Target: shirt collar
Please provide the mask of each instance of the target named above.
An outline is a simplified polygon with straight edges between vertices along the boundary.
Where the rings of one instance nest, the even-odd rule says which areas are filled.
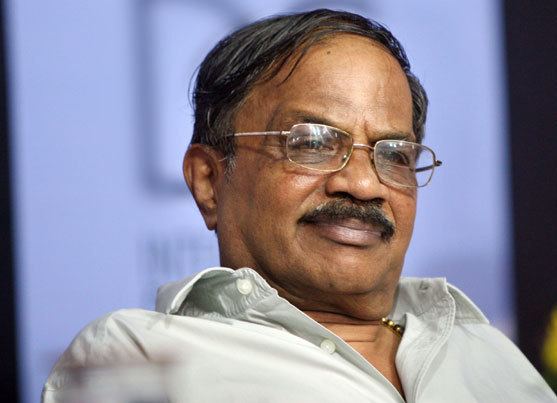
[[[193,288],[200,280],[234,272],[233,269],[221,267],[215,267],[211,268],[208,268],[194,275],[178,281],[168,283],[161,286],[157,291],[156,304],[156,311],[168,314],[173,314],[177,313],[179,309]]]
[[[401,321],[406,313],[410,313],[417,317],[423,317],[426,313],[435,311],[437,306],[447,299],[455,300],[455,322],[472,322],[489,323],[487,319],[475,304],[457,288],[447,283],[445,278],[401,278],[398,286],[397,295],[391,314],[391,318],[396,321]],[[168,314],[177,314],[184,303],[194,288],[198,287],[207,280],[214,278],[212,282],[217,288],[210,291],[213,296],[220,294],[220,289],[228,286],[242,276],[248,276],[254,283],[258,294],[271,292],[276,293],[258,273],[251,269],[247,268],[235,270],[222,267],[213,267],[202,271],[192,276],[179,281],[169,283],[160,287],[157,294],[156,311]],[[223,281],[217,281],[218,276]]]

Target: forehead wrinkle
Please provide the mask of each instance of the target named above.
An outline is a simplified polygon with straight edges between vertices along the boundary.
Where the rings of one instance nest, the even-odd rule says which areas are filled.
[[[382,139],[390,139],[411,141],[415,141],[415,137],[413,133],[393,127],[388,129],[371,129],[366,122],[356,122],[350,123],[337,120],[333,115],[332,119],[328,114],[324,114],[314,111],[310,111],[306,109],[297,109],[287,110],[281,114],[275,107],[275,113],[270,120],[266,130],[286,130],[291,128],[283,125],[279,124],[279,118],[289,125],[301,123],[312,123],[328,125],[342,130],[348,133],[352,136],[356,133],[365,132],[368,143],[373,143]]]
[[[280,125],[284,124],[309,123],[316,123],[328,125],[342,129],[343,123],[339,124],[341,121],[346,120],[347,113],[338,113],[337,109],[333,108],[329,105],[325,105],[315,106],[313,103],[311,108],[303,107],[299,107],[295,105],[289,105],[288,101],[279,103],[273,110],[267,125],[266,130],[278,129]]]

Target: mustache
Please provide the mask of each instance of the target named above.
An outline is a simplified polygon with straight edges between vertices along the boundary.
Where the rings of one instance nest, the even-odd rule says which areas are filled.
[[[305,214],[300,220],[301,222],[314,223],[339,221],[345,219],[356,219],[371,225],[380,230],[383,241],[387,242],[391,240],[395,233],[395,226],[393,222],[387,218],[381,208],[382,202],[374,200],[362,202],[346,198],[342,199],[337,199],[321,204],[313,210]]]

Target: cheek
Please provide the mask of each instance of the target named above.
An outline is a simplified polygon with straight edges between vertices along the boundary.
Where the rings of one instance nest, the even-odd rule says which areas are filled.
[[[309,171],[289,161],[284,156],[281,160],[265,158],[259,166],[258,170],[257,189],[259,193],[264,193],[265,196],[274,200],[279,208],[299,208],[309,196],[315,192],[323,181],[324,176],[320,173]]]
[[[398,237],[409,241],[411,237],[416,213],[416,193],[411,194],[399,194],[393,195],[391,204],[396,226],[398,230]]]
[[[312,201],[323,186],[324,176],[320,174],[315,174],[299,168],[288,161],[279,161],[268,158],[261,159],[253,158],[247,166],[238,163],[231,185],[235,188],[230,190],[230,194],[237,194],[234,204],[242,211],[235,214],[232,211],[232,218],[242,220],[252,228],[256,227],[256,231],[268,231],[272,228],[280,227],[282,232],[286,231],[313,205]]]
[[[268,172],[262,171],[254,189],[254,198],[259,200],[257,207],[266,216],[262,219],[268,220],[277,225],[288,224],[295,222],[313,205],[312,201],[319,192],[323,182],[322,177],[289,172],[283,169],[275,169]]]

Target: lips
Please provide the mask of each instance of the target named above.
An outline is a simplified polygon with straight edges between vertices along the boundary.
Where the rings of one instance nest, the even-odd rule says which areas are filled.
[[[356,219],[344,219],[330,222],[311,222],[307,223],[321,236],[333,242],[345,245],[363,247],[367,247],[376,245],[382,242],[383,236],[382,231],[369,224],[364,223]]]
[[[395,229],[394,225],[385,215],[381,207],[381,202],[375,201],[357,202],[345,199],[335,199],[322,204],[302,217],[300,223],[317,232],[317,234],[329,240],[340,244],[363,247],[376,245],[381,242],[388,242],[394,234]]]

